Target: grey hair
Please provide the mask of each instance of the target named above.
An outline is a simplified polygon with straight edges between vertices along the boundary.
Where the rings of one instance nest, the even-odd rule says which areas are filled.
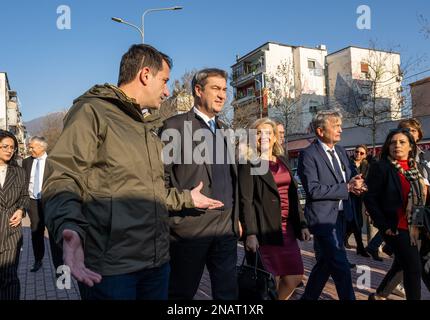
[[[208,78],[212,76],[216,76],[223,77],[227,82],[228,78],[228,73],[225,71],[221,69],[215,68],[206,68],[208,69],[203,69],[195,73],[191,82],[192,90],[193,97],[196,97],[195,86],[198,85],[203,88],[206,84],[207,82],[207,78]]]
[[[46,138],[41,136],[33,136],[29,139],[29,143],[34,142],[39,142],[45,150],[48,148],[48,144]]]
[[[273,122],[275,122],[276,126],[280,125],[284,126],[284,125],[283,121],[282,121],[277,118],[272,119]]]
[[[312,127],[315,133],[317,128],[325,128],[325,127],[329,118],[337,118],[342,119],[342,115],[340,111],[336,109],[331,109],[333,110],[322,110],[318,112],[315,116],[312,121]]]

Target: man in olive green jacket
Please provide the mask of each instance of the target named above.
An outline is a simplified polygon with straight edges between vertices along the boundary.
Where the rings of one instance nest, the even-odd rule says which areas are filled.
[[[123,57],[121,62],[118,87],[108,84],[95,86],[76,100],[65,118],[63,131],[48,160],[45,172],[45,181],[42,193],[47,227],[57,242],[63,246],[65,264],[69,266],[72,274],[80,283],[81,296],[85,299],[166,299],[169,274],[169,245],[168,210],[179,210],[192,207],[205,208],[214,208],[222,206],[221,202],[206,197],[200,193],[202,184],[190,191],[179,192],[174,188],[166,189],[164,182],[164,169],[161,156],[163,144],[157,135],[158,129],[162,124],[158,117],[141,111],[148,108],[159,108],[161,101],[169,95],[167,86],[171,65],[170,58],[149,45],[133,45]]]

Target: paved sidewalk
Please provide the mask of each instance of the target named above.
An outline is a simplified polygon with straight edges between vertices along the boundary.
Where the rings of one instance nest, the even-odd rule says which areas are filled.
[[[79,290],[76,281],[73,280],[71,284],[71,289],[65,289],[61,290],[56,287],[56,281],[55,270],[52,261],[51,253],[49,249],[49,240],[45,236],[45,255],[43,259],[43,267],[36,272],[29,272],[34,262],[34,258],[31,241],[31,231],[29,227],[29,221],[27,216],[23,222],[23,246],[21,252],[18,274],[21,284],[21,300],[80,300]]]
[[[43,262],[43,267],[35,273],[29,271],[34,262],[31,241],[31,234],[28,222],[28,218],[26,218],[23,224],[24,244],[21,253],[19,269],[19,276],[21,283],[21,299],[26,300],[80,300],[78,288],[76,281],[72,281],[71,289],[65,290],[57,289],[55,273],[49,248],[49,242],[47,238],[45,240],[46,253]],[[383,261],[379,262],[372,259],[359,256],[355,254],[355,249],[347,250],[349,262],[361,265],[368,266],[371,271],[371,288],[367,290],[359,289],[356,287],[357,279],[361,274],[357,273],[357,269],[352,269],[352,274],[354,287],[357,300],[367,300],[368,294],[374,292],[392,263],[392,259],[385,256]],[[300,243],[305,270],[305,283],[315,261],[314,256],[312,242]],[[209,276],[206,270],[205,271],[197,293],[195,297],[196,300],[211,300],[211,289]],[[338,299],[333,281],[330,279],[325,288],[321,297],[322,300],[329,300]],[[241,263],[244,253],[242,244],[238,243],[238,263]],[[423,283],[422,285],[422,299],[426,300],[430,300],[430,295]],[[298,288],[292,298],[294,300],[298,299],[302,295],[304,288]],[[392,294],[389,298],[395,300],[401,300],[401,298]]]
[[[367,289],[357,289],[357,278],[361,276],[363,272],[357,274],[357,268],[352,269],[351,271],[354,289],[357,300],[367,300],[369,294],[375,292],[377,287],[380,283],[392,264],[392,258],[390,258],[384,254],[380,254],[384,258],[382,262],[375,261],[371,258],[367,258],[360,256],[355,253],[355,249],[348,249],[347,253],[349,261],[359,266],[366,266],[370,268],[371,280],[371,288]],[[305,272],[304,282],[306,286],[307,279],[315,262],[313,247],[313,242],[301,242],[300,245]],[[195,298],[197,300],[210,300],[211,298],[210,280],[206,269]],[[338,298],[333,280],[330,278],[324,289],[320,299],[323,300],[337,300]],[[422,282],[422,300],[430,300],[430,294],[424,284]],[[296,300],[300,298],[304,291],[304,287],[298,288],[291,298],[291,300]],[[238,245],[238,263],[241,263],[244,253],[244,249],[241,242]],[[393,294],[389,296],[389,300],[405,300]]]

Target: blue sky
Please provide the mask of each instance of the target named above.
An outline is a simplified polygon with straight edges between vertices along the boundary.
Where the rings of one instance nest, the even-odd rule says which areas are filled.
[[[181,5],[185,9],[178,11],[152,12],[145,17],[145,41],[170,55],[174,61],[171,79],[180,78],[185,71],[203,67],[214,66],[229,70],[234,63],[236,54],[243,55],[268,41],[313,47],[319,44],[326,44],[330,53],[349,45],[368,46],[370,39],[376,40],[382,48],[396,47],[404,60],[417,55],[430,54],[430,41],[421,34],[417,14],[424,14],[430,21],[430,1],[414,0],[405,1],[351,0],[302,1],[274,0],[257,1],[245,0],[194,0],[160,1],[124,0],[120,1],[82,0],[17,0],[13,1],[0,0],[0,71],[6,71],[13,90],[17,90],[21,102],[23,118],[27,121],[42,115],[70,107],[74,99],[94,84],[107,82],[116,83],[120,58],[132,43],[140,43],[139,33],[133,28],[111,21],[110,17],[117,16],[139,25],[141,15],[146,9]],[[371,30],[359,30],[356,26],[358,5],[367,4],[371,10]],[[58,30],[56,26],[58,16],[57,7],[61,5],[68,5],[71,10],[71,30]],[[430,59],[426,59],[416,71],[430,69]]]

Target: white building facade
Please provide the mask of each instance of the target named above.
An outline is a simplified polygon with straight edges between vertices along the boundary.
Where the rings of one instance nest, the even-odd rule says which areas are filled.
[[[346,116],[344,122],[344,127],[353,127],[359,122],[364,125],[374,113],[378,118],[378,122],[399,120],[402,116],[403,109],[402,86],[401,88],[402,73],[400,67],[400,54],[392,52],[356,47],[351,46],[340,50],[327,56],[327,92],[329,100],[327,104],[331,107],[338,107],[343,111]]]
[[[310,48],[286,45],[272,42],[268,42],[240,58],[236,62],[232,67],[232,85],[234,98],[232,105],[235,111],[235,119],[237,114],[249,116],[250,122],[261,116],[273,117],[285,122],[287,118],[292,120],[287,123],[288,132],[302,132],[306,129],[312,116],[325,101],[325,57],[327,53],[325,46],[321,45],[317,48]]]
[[[249,124],[262,115],[276,118],[287,124],[287,134],[301,134],[309,132],[311,119],[319,110],[337,107],[350,115],[368,106],[372,98],[372,87],[371,80],[375,78],[375,73],[372,68],[378,66],[378,71],[376,96],[377,105],[388,110],[382,116],[388,121],[399,119],[402,114],[396,111],[402,106],[400,58],[399,53],[394,53],[355,47],[348,47],[328,55],[326,46],[320,45],[315,48],[300,46],[292,46],[273,42],[269,42],[237,59],[232,68],[233,106],[236,118],[249,118]],[[346,120],[344,125],[349,126],[355,125],[353,120]],[[357,96],[361,99],[358,103]]]
[[[19,152],[24,154],[25,150],[26,129],[23,123],[22,116],[20,108],[19,100],[16,91],[11,90],[7,75],[8,74],[4,72],[0,72],[0,129],[9,131],[15,135],[18,141],[19,145]]]

